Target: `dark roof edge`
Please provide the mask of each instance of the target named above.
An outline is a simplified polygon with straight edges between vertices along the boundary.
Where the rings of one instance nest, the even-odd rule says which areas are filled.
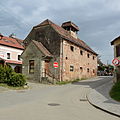
[[[111,43],[111,45],[114,45],[114,42],[119,39],[120,39],[120,36],[118,36],[118,37],[114,39]]]

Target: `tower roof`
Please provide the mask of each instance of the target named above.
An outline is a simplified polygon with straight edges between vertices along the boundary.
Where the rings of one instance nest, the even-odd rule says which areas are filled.
[[[70,21],[66,22],[65,21],[62,25],[63,28],[68,27],[74,27],[72,28],[76,29],[76,31],[79,31],[79,27],[72,22]]]

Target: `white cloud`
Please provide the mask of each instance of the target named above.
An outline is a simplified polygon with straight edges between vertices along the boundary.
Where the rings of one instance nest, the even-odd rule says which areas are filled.
[[[20,1],[16,0],[10,0],[5,2],[4,0],[0,0],[0,31],[1,33],[10,34],[10,32],[15,32],[20,38],[24,38],[28,33],[33,26],[38,24],[47,18],[60,25],[61,23],[65,21],[70,20],[76,23],[80,28],[80,35],[79,33],[80,38],[84,40],[98,52],[103,56],[107,56],[109,53],[109,57],[103,57],[103,58],[106,62],[106,58],[112,59],[110,56],[114,55],[109,42],[120,34],[119,29],[120,31],[120,24],[119,19],[120,19],[119,15],[120,9],[120,0],[102,0],[98,1],[94,0],[71,0],[67,1],[63,0],[24,0]]]

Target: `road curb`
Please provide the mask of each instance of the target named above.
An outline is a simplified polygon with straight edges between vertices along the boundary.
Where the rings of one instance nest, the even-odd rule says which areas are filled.
[[[98,106],[100,105],[94,104],[94,103],[90,101],[89,96],[91,92],[87,95],[86,96],[87,100],[90,104],[96,108],[101,110],[105,112],[115,116],[120,117],[120,114],[116,114],[116,113],[109,111],[111,110],[106,110],[105,108]]]

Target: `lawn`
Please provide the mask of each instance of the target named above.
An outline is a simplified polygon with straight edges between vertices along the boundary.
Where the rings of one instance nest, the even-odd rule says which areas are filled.
[[[120,102],[120,82],[116,82],[118,83],[115,83],[110,92],[110,96],[115,100]]]

